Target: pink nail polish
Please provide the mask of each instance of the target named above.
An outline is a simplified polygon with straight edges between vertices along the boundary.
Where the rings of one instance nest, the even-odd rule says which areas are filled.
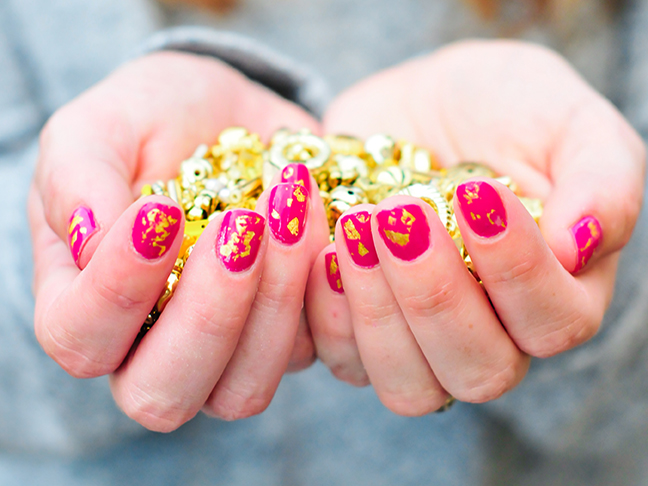
[[[78,265],[81,252],[85,244],[98,229],[93,213],[90,209],[84,206],[80,206],[73,212],[69,222],[68,233],[69,246],[75,263]]]
[[[492,237],[500,233],[506,229],[507,223],[507,219],[506,212],[498,192],[489,184],[483,181],[471,181],[460,184],[457,188],[456,193],[461,211],[470,228],[479,236],[484,237]]]
[[[308,191],[302,186],[297,184],[283,183],[275,186],[271,192],[269,202],[268,215],[269,227],[274,237],[279,241],[289,245],[294,244],[300,240],[304,232],[308,205]]]
[[[586,216],[574,225],[570,229],[576,243],[578,254],[578,259],[574,273],[583,268],[591,258],[602,241],[602,229],[597,219],[591,216]]]
[[[372,215],[366,211],[359,211],[341,217],[340,221],[343,231],[344,238],[350,255],[355,264],[364,268],[371,268],[375,266],[379,263],[372,236],[370,220]]]
[[[328,282],[330,287],[334,292],[342,294],[344,293],[343,285],[342,284],[337,255],[335,252],[330,252],[325,255],[325,263]]]
[[[310,181],[309,170],[304,164],[292,163],[283,168],[281,175],[281,183],[289,183],[302,185],[308,191],[310,191]]]
[[[415,259],[427,250],[430,246],[430,230],[426,216],[420,206],[413,204],[395,207],[391,210],[382,210],[377,215],[377,219],[380,235],[385,244],[392,254],[401,260],[410,261]]]
[[[263,237],[265,220],[260,214],[246,209],[234,209],[227,212],[223,219],[217,241],[216,250],[218,256],[228,270],[234,272],[241,272],[251,267],[255,260]]]
[[[137,214],[132,232],[133,243],[136,250],[145,258],[151,260],[162,257],[172,245],[179,229],[182,216],[180,209],[155,202],[150,202],[143,205]]]

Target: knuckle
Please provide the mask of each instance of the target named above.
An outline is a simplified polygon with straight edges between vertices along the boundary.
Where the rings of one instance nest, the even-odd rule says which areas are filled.
[[[301,308],[303,300],[304,291],[302,282],[298,282],[294,280],[290,279],[286,281],[278,279],[275,279],[264,276],[260,284],[253,306],[263,313],[274,312],[278,309],[287,308]]]
[[[198,411],[191,411],[184,408],[144,389],[137,384],[130,385],[120,401],[120,406],[126,415],[148,429],[157,432],[172,432],[195,416]]]
[[[489,275],[481,275],[483,280],[488,283],[488,287],[493,287],[507,286],[514,282],[517,285],[523,285],[532,284],[537,281],[540,274],[546,270],[544,266],[537,256],[530,252],[526,252],[518,256],[515,261],[507,267]]]
[[[401,313],[400,308],[396,302],[363,302],[361,303],[356,303],[355,308],[358,315],[362,317],[367,324],[377,327],[392,324],[392,317]]]
[[[533,336],[516,343],[521,350],[534,357],[539,358],[548,358],[573,348],[587,341],[595,335],[598,330],[600,320],[584,315],[577,311],[574,311],[560,318],[553,322],[550,329],[537,336]]]
[[[461,388],[456,390],[452,390],[453,396],[459,400],[470,403],[485,403],[497,399],[515,387],[519,382],[524,373],[520,373],[520,366],[528,366],[529,359],[525,359],[525,363],[520,360],[509,360],[501,369],[490,373],[482,371],[469,381]]]
[[[439,315],[443,315],[456,316],[458,311],[462,304],[462,297],[456,285],[451,282],[439,282],[433,287],[429,293],[404,296],[401,300],[403,308],[408,310],[421,317],[431,317]]]
[[[186,325],[191,326],[198,335],[224,343],[232,343],[238,341],[241,332],[245,321],[244,316],[241,316],[238,309],[231,309],[226,312],[214,311],[198,306],[188,306],[186,311]]]
[[[258,390],[254,383],[247,384],[239,383],[236,387],[228,385],[219,385],[216,390],[214,395],[210,400],[208,407],[215,416],[227,421],[232,421],[250,417],[262,413],[269,405],[273,395],[273,391],[263,390]]]
[[[115,308],[129,313],[145,309],[149,310],[152,307],[153,303],[146,289],[138,289],[130,288],[125,290],[124,282],[129,278],[122,278],[118,275],[114,275],[109,278],[94,278],[89,288],[95,295],[95,302],[99,303],[101,308],[106,305],[110,308]]]
[[[37,333],[37,339],[46,353],[66,371],[70,375],[75,378],[93,378],[108,374],[115,370],[119,364],[106,363],[101,358],[95,357],[83,349],[84,345],[79,339],[59,326],[54,327],[54,329],[46,328]]]

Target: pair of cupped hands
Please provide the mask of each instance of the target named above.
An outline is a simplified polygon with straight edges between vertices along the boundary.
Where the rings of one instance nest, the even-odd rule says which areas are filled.
[[[357,385],[372,384],[382,403],[397,414],[420,415],[439,409],[450,395],[467,402],[491,401],[521,383],[532,357],[549,357],[585,342],[596,333],[612,295],[619,253],[629,238],[639,213],[643,192],[644,150],[642,141],[611,104],[587,85],[557,54],[518,42],[470,42],[459,43],[375,75],[346,91],[331,104],[322,122],[215,59],[179,53],[156,53],[131,62],[54,114],[42,133],[40,158],[29,200],[35,259],[36,334],[45,351],[73,376],[86,378],[109,374],[113,397],[125,413],[146,427],[160,431],[172,431],[200,411],[229,420],[260,413],[268,406],[284,373],[305,368],[317,357],[341,380]],[[242,268],[231,265],[221,250],[233,220],[222,213],[211,222],[198,240],[175,294],[154,327],[134,346],[140,327],[159,296],[180,249],[183,220],[178,205],[163,196],[138,197],[142,184],[177,176],[180,161],[229,126],[243,126],[267,140],[278,127],[307,128],[317,134],[392,135],[431,149],[445,167],[466,160],[483,162],[516,181],[526,195],[544,200],[544,213],[538,226],[509,188],[483,177],[462,188],[472,197],[477,189],[499,218],[494,232],[470,220],[470,209],[454,201],[459,227],[484,288],[473,278],[433,209],[420,199],[401,195],[351,209],[345,217],[354,223],[369,254],[360,256],[338,221],[335,244],[329,244],[325,210],[313,180],[306,195],[299,238],[286,238],[268,223],[270,209],[283,208],[291,179],[260,197],[257,207],[262,235],[257,255]],[[176,234],[142,249],[142,208],[156,208],[178,220]],[[381,225],[404,214],[416,215],[417,248],[404,254],[381,235]],[[70,219],[90,209],[95,220],[84,246],[70,246]],[[344,289],[342,293],[327,280],[334,251]]]

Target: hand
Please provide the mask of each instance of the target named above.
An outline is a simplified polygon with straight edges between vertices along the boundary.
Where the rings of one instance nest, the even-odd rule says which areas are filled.
[[[371,382],[383,403],[397,414],[418,415],[440,408],[449,394],[465,402],[483,402],[495,399],[521,382],[532,357],[549,357],[583,343],[595,334],[611,299],[619,252],[631,235],[641,205],[644,176],[644,147],[639,137],[611,105],[587,85],[560,57],[542,48],[515,42],[464,42],[374,76],[339,96],[324,120],[325,133],[348,133],[362,137],[385,132],[432,149],[445,167],[461,161],[481,161],[516,181],[526,195],[544,200],[544,213],[538,226],[509,189],[483,177],[460,186],[453,204],[461,232],[488,297],[471,275],[432,208],[420,200],[404,196],[387,199],[376,206],[358,206],[338,221],[335,245],[323,249],[308,280],[306,307],[318,355],[340,379],[359,385]],[[327,281],[333,251],[345,293],[336,292]]]
[[[298,236],[288,240],[264,224],[268,205],[277,204],[295,187],[283,184],[273,197],[264,193],[255,212],[236,211],[221,215],[208,225],[189,259],[175,295],[152,330],[134,347],[140,327],[156,302],[178,255],[185,223],[181,210],[171,199],[155,196],[136,198],[143,183],[176,176],[179,164],[200,144],[210,141],[227,126],[244,126],[266,138],[279,127],[319,129],[317,122],[303,111],[213,59],[177,53],[158,53],[132,62],[55,114],[43,132],[40,157],[29,204],[35,256],[36,334],[45,351],[74,377],[94,377],[111,373],[111,386],[116,403],[131,417],[152,430],[171,431],[194,416],[202,407],[209,414],[231,419],[261,412],[268,404],[288,364],[297,369],[313,362],[313,348],[304,319],[299,327],[303,293],[311,263],[326,242],[325,235],[310,228],[327,225],[318,192],[302,201]],[[247,244],[251,254],[236,259],[227,251],[233,247],[244,251]],[[238,243],[233,234],[253,236],[249,242]]]

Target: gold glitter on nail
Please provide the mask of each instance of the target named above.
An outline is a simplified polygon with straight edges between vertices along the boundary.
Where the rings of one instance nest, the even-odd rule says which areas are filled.
[[[142,219],[142,225],[147,227],[142,234],[141,242],[144,243],[149,239],[152,239],[151,246],[159,248],[159,252],[158,256],[161,256],[167,249],[166,245],[161,244],[170,236],[168,229],[179,221],[156,208],[149,211]],[[155,233],[152,238],[151,237],[151,232]]]
[[[491,219],[491,215],[496,212],[496,209],[492,209],[492,210],[488,212],[486,216],[490,224],[494,226],[498,226],[504,228],[506,227],[506,225],[500,218],[499,222],[495,222]]]
[[[287,226],[288,230],[296,237],[299,233],[299,220],[296,216]]]
[[[362,244],[364,243],[359,243],[358,248],[358,253],[360,256],[364,256],[368,254],[369,252],[367,248]]]
[[[479,199],[479,185],[475,184],[470,184],[471,190],[468,185],[466,186],[464,195],[462,196],[467,200],[467,204],[470,204],[475,200]]]
[[[329,271],[331,276],[335,275],[336,274],[338,270],[338,266],[336,260],[336,256],[332,256]]]
[[[75,229],[77,225],[81,225],[79,224],[84,221],[83,217],[79,215],[75,215],[70,223],[69,228],[69,234],[71,235]]]
[[[406,225],[411,227],[416,220],[416,218],[410,213],[407,210],[403,209],[403,213],[401,218],[401,222]]]
[[[347,239],[352,240],[359,240],[362,238],[361,237],[355,226],[351,220],[352,219],[347,219],[344,224],[344,229]]]
[[[408,244],[410,235],[389,230],[383,230],[387,238],[394,243],[400,246],[404,246]]]
[[[306,195],[303,191],[303,190],[302,186],[297,186],[293,193],[293,194],[301,204],[303,202],[306,200]]]

